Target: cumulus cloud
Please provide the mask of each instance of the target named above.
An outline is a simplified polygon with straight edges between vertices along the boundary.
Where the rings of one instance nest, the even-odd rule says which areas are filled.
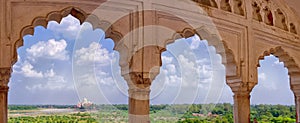
[[[173,64],[170,64],[166,65],[166,70],[171,74],[175,74],[176,72],[176,66]]]
[[[51,59],[58,60],[67,60],[69,59],[68,52],[66,49],[67,45],[66,41],[64,40],[57,41],[53,39],[51,39],[46,42],[44,41],[40,41],[36,44],[31,46],[31,47],[26,49],[27,55],[30,60],[35,61],[39,58]]]
[[[199,37],[200,36],[195,36],[191,37],[192,44],[191,42],[190,49],[192,49],[193,50],[198,48],[199,47],[201,42],[199,41],[201,41]]]
[[[66,90],[73,89],[73,83],[72,85],[71,81],[66,81],[65,77],[56,73],[53,68],[48,69],[50,70],[44,69],[43,69],[40,71],[36,70],[36,65],[34,65],[28,61],[27,60],[22,63],[17,63],[19,64],[19,68],[18,69],[14,69],[14,73],[13,76],[15,76],[15,74],[18,74],[22,76],[18,76],[22,79],[23,82],[25,80],[24,84],[26,89],[31,91],[42,90]]]
[[[111,76],[108,76],[104,77],[98,77],[98,81],[101,86],[105,85],[106,86],[110,86],[114,85],[114,80]]]
[[[51,22],[48,24],[48,28],[46,28],[50,30],[53,31],[53,34],[60,38],[68,39],[73,40],[76,38],[81,28],[81,26],[79,20],[70,15],[66,17],[62,19],[62,20],[59,25],[55,22]]]
[[[26,85],[26,89],[31,90],[29,91],[44,90],[68,90],[73,88],[73,85],[72,84],[67,82],[63,76],[56,75],[51,77],[46,77],[41,80],[43,81],[37,82],[37,81],[31,84]]]
[[[187,55],[179,55],[179,59],[178,59],[182,69],[183,83],[184,86],[194,86],[205,87],[203,86],[198,86],[200,85],[209,83],[212,77],[212,71],[208,68],[211,68],[207,65],[201,65],[196,63],[197,60],[194,60],[194,61],[188,58]]]
[[[97,65],[102,65],[104,66],[109,64],[112,58],[110,57],[114,54],[109,53],[109,51],[107,49],[103,48],[102,47],[99,43],[94,42],[90,44],[89,47],[85,48],[81,48],[81,49],[75,51],[75,60],[77,64],[81,65],[85,65],[93,63],[97,63]]]
[[[26,77],[38,78],[42,78],[43,77],[43,73],[41,72],[39,72],[33,69],[35,68],[31,65],[33,64],[31,64],[27,61],[26,61],[22,64],[21,69],[21,73]]]
[[[80,86],[81,87],[88,87],[97,86],[98,83],[101,86],[110,86],[114,85],[114,78],[109,73],[101,71],[102,70],[97,69],[96,72],[96,73],[89,71],[85,71],[84,69],[85,73],[81,72],[79,73],[83,73],[81,75],[77,75],[77,77],[75,77],[76,81],[75,79],[76,84]]]
[[[173,60],[173,57],[163,56],[162,57],[162,62],[166,64],[170,64]]]
[[[212,71],[208,61],[206,58],[193,60],[193,55],[195,54],[188,52],[184,52],[184,53],[178,56],[178,63],[175,63],[174,58],[175,57],[169,56],[171,57],[163,55],[162,58],[163,66],[161,69],[161,71],[164,77],[157,77],[160,79],[164,79],[164,82],[169,86],[178,86],[182,85],[184,87],[195,87],[199,86],[200,87],[204,87],[203,84],[208,84],[212,79]]]

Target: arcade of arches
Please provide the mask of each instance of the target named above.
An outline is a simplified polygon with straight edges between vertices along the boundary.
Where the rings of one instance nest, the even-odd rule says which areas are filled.
[[[35,26],[42,26],[47,27],[48,21],[55,21],[60,22],[62,18],[70,14],[79,19],[82,24],[85,21],[90,22],[94,28],[100,28],[105,31],[107,38],[112,38],[115,42],[115,50],[120,51],[120,58],[121,74],[127,82],[129,87],[129,122],[134,123],[143,122],[149,122],[149,95],[151,83],[158,73],[161,65],[161,53],[166,50],[166,45],[171,43],[175,40],[181,38],[187,38],[197,34],[203,39],[207,40],[209,45],[216,47],[217,53],[221,55],[223,63],[226,68],[226,84],[231,87],[234,94],[234,121],[237,123],[250,123],[250,93],[252,89],[258,82],[257,68],[259,65],[259,60],[268,55],[272,54],[280,59],[288,70],[291,88],[294,94],[297,114],[297,121],[300,121],[300,70],[298,66],[300,63],[300,41],[299,37],[300,29],[300,14],[295,11],[285,0],[79,0],[53,0],[49,1],[41,0],[0,0],[0,123],[7,123],[7,104],[8,84],[12,66],[17,61],[17,48],[23,45],[23,36],[29,34],[33,34]]]

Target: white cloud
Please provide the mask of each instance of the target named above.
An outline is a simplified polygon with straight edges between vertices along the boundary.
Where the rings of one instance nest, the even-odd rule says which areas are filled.
[[[201,42],[199,41],[201,41],[199,37],[200,36],[195,36],[191,37],[192,42],[190,46],[190,49],[195,50],[193,49],[197,49],[200,45]]]
[[[76,81],[75,79],[76,84],[80,86],[81,87],[90,87],[97,86],[97,82],[100,86],[110,86],[114,85],[114,79],[109,73],[105,72],[102,71],[97,69],[96,71],[98,72],[95,73],[91,71],[81,72],[79,73],[84,73],[75,77]]]
[[[197,65],[198,64],[202,64],[200,65],[205,64],[210,64],[210,61],[206,58],[202,58],[204,59],[200,59],[196,60]]]
[[[199,73],[198,66],[196,66],[195,62],[191,61],[186,57],[183,55],[179,55],[178,60],[182,70],[183,83],[182,82],[183,86],[190,86],[194,87],[198,84],[199,80],[200,76],[199,78]]]
[[[265,81],[266,79],[266,74],[264,73],[259,73],[258,75],[258,79],[262,81]]]
[[[54,69],[52,69],[48,70],[45,74],[45,77],[53,77],[57,74],[52,70]]]
[[[21,69],[21,73],[26,77],[40,78],[44,77],[43,76],[42,72],[37,72],[39,71],[34,70],[33,66],[27,61],[25,61],[22,65]]]
[[[167,71],[171,74],[175,74],[176,72],[176,68],[174,64],[170,64],[166,65],[166,67]]]
[[[166,64],[170,64],[173,60],[173,57],[163,56],[162,57],[162,62]]]
[[[102,47],[99,43],[94,42],[90,44],[88,48],[82,48],[80,49],[75,51],[75,60],[77,64],[83,65],[94,63],[96,63],[101,66],[101,65],[103,66],[107,65],[111,62],[112,58],[110,57],[114,54],[109,53],[109,51],[107,49],[103,48]]]
[[[69,84],[69,83],[66,82],[63,76],[53,76],[55,77],[51,77],[44,79],[46,80],[42,80],[45,82],[36,82],[33,84],[27,85],[26,88],[27,89],[31,91],[42,90],[69,90],[73,88],[74,86]]]
[[[177,61],[178,59],[178,64],[172,63],[174,58],[175,57],[162,56],[163,64],[164,67],[162,67],[161,72],[163,75],[163,77],[158,77],[160,80],[156,80],[159,81],[164,79],[164,81],[167,85],[172,86],[178,86],[182,85],[184,87],[202,87],[204,88],[206,84],[208,84],[212,81],[213,73],[213,72],[210,66],[210,62],[206,58],[202,59],[197,59],[195,58],[193,53],[184,50],[183,54],[179,55]]]
[[[30,60],[35,61],[39,58],[51,59],[60,60],[68,60],[69,58],[67,50],[66,51],[67,44],[65,40],[56,41],[53,39],[51,39],[46,42],[42,41],[40,41],[36,44],[27,49],[26,50],[28,57]]]
[[[98,81],[100,85],[101,86],[105,85],[106,86],[110,86],[114,85],[114,79],[111,77],[97,77],[99,78]]]
[[[53,76],[47,78],[47,80],[48,80],[46,85],[43,87],[51,90],[58,90],[67,89],[71,89],[73,86],[68,83],[67,82],[63,76],[55,75],[55,72]]]
[[[279,59],[276,59],[276,62],[275,60],[272,66],[277,65],[283,65],[284,63],[279,61]]]
[[[181,79],[182,78],[176,75],[171,75],[167,77],[167,83],[171,85],[176,85],[174,86],[178,85],[176,86],[180,85]]]
[[[97,79],[95,75],[95,73],[93,73],[86,71],[84,71],[80,72],[80,70],[78,74],[76,74],[75,79],[76,80],[74,80],[77,86],[80,87],[90,87],[97,86],[97,82],[96,78]]]
[[[70,82],[66,81],[64,76],[60,75],[59,75],[55,72],[53,68],[52,68],[48,70],[37,71],[33,65],[28,61],[24,61],[24,63],[18,63],[20,64],[20,68],[13,72],[22,75],[21,77],[23,77],[27,78],[25,79],[26,84],[24,83],[26,89],[31,91],[42,90],[66,90],[73,89],[74,86],[73,86],[72,82]],[[21,79],[23,80],[25,78]]]
[[[261,86],[263,88],[270,90],[276,90],[277,89],[276,82],[274,81],[267,81],[267,77],[266,73],[262,73],[264,72],[258,74],[258,76],[259,82],[258,82]]]
[[[59,38],[64,38],[74,40],[77,36],[81,28],[81,26],[79,20],[70,15],[66,17],[62,19],[62,20],[59,25],[55,22],[51,22],[48,24],[48,28],[46,28],[50,30],[57,36],[62,36]]]

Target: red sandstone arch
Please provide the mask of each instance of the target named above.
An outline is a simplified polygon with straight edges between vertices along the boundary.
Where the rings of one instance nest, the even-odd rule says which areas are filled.
[[[222,59],[222,64],[225,66],[226,70],[226,78],[236,77],[238,76],[237,73],[238,67],[236,63],[234,55],[232,51],[228,46],[224,40],[222,40],[215,34],[210,33],[205,27],[199,27],[201,28],[193,29],[187,28],[179,32],[175,33],[171,39],[167,40],[165,45],[172,43],[176,40],[182,38],[187,38],[197,35],[203,40],[207,40],[209,46],[214,46],[216,49],[216,53],[221,55]]]
[[[149,10],[145,10],[143,11],[139,11],[131,13],[129,14],[137,15],[141,12],[142,12],[144,16],[152,17],[154,13],[158,16],[166,15],[168,18],[172,18],[173,19],[168,21],[170,22],[154,23],[150,22],[152,21],[147,21],[142,25],[137,25],[130,29],[120,30],[115,31],[113,32],[118,32],[124,36],[125,36],[135,29],[142,28],[148,26],[159,26],[167,28],[176,32],[173,36],[164,41],[162,41],[164,45],[162,47],[164,48],[160,51],[162,52],[166,50],[165,48],[167,44],[173,43],[176,39],[183,38],[188,38],[193,36],[196,34],[200,36],[200,38],[204,40],[204,39],[208,41],[208,45],[210,46],[214,46],[216,49],[216,53],[221,55],[222,57],[222,64],[225,66],[226,70],[226,77],[231,79],[232,78],[239,78],[240,76],[237,71],[239,68],[236,63],[234,55],[232,50],[229,48],[224,40],[221,40],[220,36],[217,35],[219,34],[214,34],[208,31],[207,27],[205,26],[200,27],[196,28],[194,27],[182,18],[179,17],[171,13],[161,11]],[[131,15],[125,15],[118,20],[114,23],[112,23],[110,28],[108,29],[115,29],[116,25],[121,25],[124,20],[125,22],[127,17]],[[123,44],[118,41],[115,41],[115,49],[119,44]],[[176,21],[177,26],[173,26],[171,21]],[[131,59],[127,59],[128,61]]]
[[[85,13],[84,11],[76,7],[69,7],[59,11],[55,11],[51,12],[44,17],[38,17],[34,18],[31,24],[25,27],[20,31],[20,35],[19,39],[15,42],[13,46],[15,50],[14,49],[13,55],[13,59],[12,64],[16,63],[17,59],[17,49],[22,46],[23,46],[23,37],[26,35],[34,35],[34,28],[37,26],[42,26],[45,28],[47,28],[47,26],[50,21],[54,21],[58,23],[60,23],[63,17],[65,17],[69,15],[69,14],[76,18],[80,21],[80,24],[83,24],[85,22],[89,22],[92,26],[94,30],[98,28],[105,30],[105,34],[106,38],[110,38],[114,40],[115,42],[120,40],[122,39],[122,35],[118,32],[114,31],[111,27],[109,22],[99,20],[97,16],[90,14]]]
[[[127,28],[121,29],[117,27],[122,24],[130,15],[126,15],[122,17],[115,22],[111,23],[108,21],[102,21],[98,19],[98,17],[92,14],[87,14],[82,10],[78,8],[74,7],[69,7],[59,11],[55,11],[51,12],[44,17],[38,17],[34,19],[30,25],[23,28],[21,32],[19,40],[15,42],[14,46],[15,50],[13,54],[13,63],[15,63],[17,59],[17,51],[16,53],[17,48],[23,45],[23,41],[22,37],[28,34],[33,35],[34,31],[34,27],[40,25],[46,28],[49,21],[55,21],[60,23],[61,19],[66,16],[70,14],[79,20],[81,24],[86,21],[91,23],[94,29],[99,28],[105,30],[106,38],[112,38],[115,43],[115,50],[119,51],[120,55],[120,66],[126,66],[125,70],[130,60],[127,55],[129,51],[127,46],[120,42],[123,37],[131,32],[136,29],[145,27],[146,26],[161,26],[172,30],[176,32],[169,40],[162,41],[165,47],[168,43],[172,43],[179,38],[187,38],[192,36],[196,34],[200,36],[201,39],[207,40],[209,45],[216,47],[216,53],[220,54],[222,58],[222,62],[225,66],[226,70],[226,76],[227,78],[239,76],[237,74],[238,67],[235,60],[233,52],[229,48],[226,44],[226,42],[221,39],[218,34],[214,34],[208,31],[208,27],[204,26],[195,28],[183,19],[172,14],[173,13],[168,13],[160,11],[155,11],[149,10],[143,11],[137,11],[129,14],[137,14],[140,12],[145,16],[149,15],[150,18],[154,14],[164,15],[172,19],[159,23],[154,23],[150,21],[146,21],[142,24]],[[177,26],[172,25],[171,23],[176,23]],[[159,51],[161,52],[166,49],[164,49]],[[174,20],[176,22],[170,22]],[[123,67],[120,68],[124,69]]]
[[[259,60],[263,60],[265,56],[273,55],[279,59],[279,61],[284,63],[284,65],[288,70],[288,74],[290,77],[290,83],[291,89],[295,94],[295,90],[300,84],[300,69],[298,65],[295,61],[293,57],[289,55],[289,53],[285,51],[284,50],[281,46],[277,46],[279,47],[272,48],[266,51],[260,56],[259,57],[257,63],[258,61],[257,67],[260,67]]]
[[[119,46],[119,41],[122,39],[123,35],[127,34],[131,31],[142,26],[154,25],[158,26],[162,26],[168,28],[177,32],[170,40],[164,41],[164,48],[168,44],[173,42],[179,38],[188,38],[196,34],[200,36],[202,40],[203,39],[208,40],[208,45],[216,47],[216,53],[222,55],[222,64],[224,64],[226,68],[226,77],[237,77],[237,70],[239,69],[234,58],[234,54],[228,47],[225,41],[221,41],[220,37],[216,34],[210,33],[204,26],[199,28],[195,29],[190,25],[183,19],[172,14],[160,11],[156,11],[150,10],[142,11],[144,15],[148,15],[150,16],[155,13],[161,15],[167,15],[177,22],[178,26],[167,25],[169,23],[156,23],[154,24],[150,22],[149,23],[145,22],[145,24],[137,26],[132,29],[119,31],[114,30],[114,26],[121,24],[129,15],[120,18],[119,20],[112,24],[110,22],[106,21],[99,20],[98,17],[92,14],[88,14],[79,8],[75,7],[68,7],[59,11],[55,11],[51,12],[44,17],[37,17],[33,20],[31,24],[23,28],[21,31],[19,39],[14,44],[15,50],[13,54],[13,65],[17,60],[17,51],[16,53],[17,48],[23,46],[23,36],[28,35],[34,35],[34,28],[37,26],[42,26],[46,29],[49,21],[55,21],[59,24],[64,16],[65,17],[70,14],[79,20],[81,25],[83,22],[87,22],[92,23],[93,29],[100,28],[105,30],[106,38],[112,38],[115,43],[115,50],[120,50]],[[129,51],[127,49],[126,52],[122,51],[120,55],[125,55],[125,53]],[[128,49],[125,45],[121,45],[121,47]],[[124,58],[122,61],[126,61]],[[135,14],[139,12],[138,10]],[[124,65],[126,63],[121,63]]]

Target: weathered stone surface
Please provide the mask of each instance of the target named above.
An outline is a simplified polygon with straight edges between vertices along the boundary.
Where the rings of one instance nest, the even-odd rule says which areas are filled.
[[[291,88],[296,95],[300,89],[296,86],[300,84],[300,69],[299,71],[300,57],[299,53],[300,49],[299,31],[300,17],[288,6],[292,3],[286,4],[286,0],[150,0],[53,0],[49,1],[41,0],[0,0],[0,94],[0,122],[3,123],[7,122],[7,85],[11,66],[17,61],[17,48],[23,45],[23,36],[34,33],[34,27],[40,25],[46,27],[49,21],[55,21],[60,22],[62,18],[70,14],[79,19],[82,24],[85,21],[90,22],[94,28],[100,28],[104,30],[107,38],[112,38],[115,43],[115,50],[120,51],[120,65],[122,70],[121,74],[128,83],[129,87],[130,122],[134,123],[139,122],[149,122],[149,95],[151,83],[158,73],[161,65],[161,53],[166,50],[166,45],[171,43],[178,38],[187,38],[197,33],[202,39],[208,40],[209,45],[214,46],[218,54],[222,55],[222,62],[226,68],[226,73],[227,83],[232,89],[235,95],[234,116],[236,122],[241,122],[245,123],[249,122],[249,115],[250,93],[252,89],[257,83],[258,79],[257,74],[257,68],[261,59],[268,55],[273,54],[283,61],[288,69],[291,80]],[[299,99],[296,97],[297,111],[299,115]]]

